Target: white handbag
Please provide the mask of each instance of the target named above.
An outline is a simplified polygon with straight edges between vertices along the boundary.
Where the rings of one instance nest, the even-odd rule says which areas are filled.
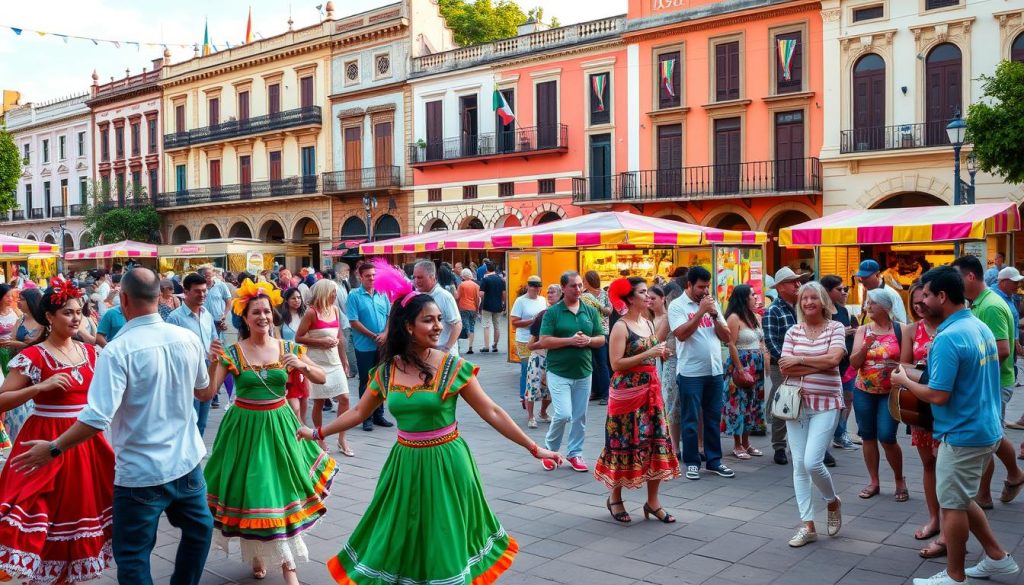
[[[775,391],[772,406],[772,416],[781,420],[796,420],[800,415],[802,404],[802,387],[800,383],[792,383],[788,377],[784,381]]]

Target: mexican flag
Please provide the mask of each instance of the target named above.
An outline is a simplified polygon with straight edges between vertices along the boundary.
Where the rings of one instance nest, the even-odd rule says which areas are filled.
[[[515,115],[511,108],[499,90],[495,89],[493,93],[492,106],[496,113],[500,118],[503,126],[507,126],[511,124],[515,121]]]

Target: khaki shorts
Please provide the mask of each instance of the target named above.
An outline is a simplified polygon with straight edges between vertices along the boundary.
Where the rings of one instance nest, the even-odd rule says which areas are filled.
[[[936,487],[940,508],[955,510],[966,510],[977,493],[980,485],[981,476],[1000,442],[981,447],[959,447],[950,445],[944,441],[938,448],[936,467]]]
[[[502,313],[500,312],[481,311],[482,328],[486,331],[493,328],[498,329]]]

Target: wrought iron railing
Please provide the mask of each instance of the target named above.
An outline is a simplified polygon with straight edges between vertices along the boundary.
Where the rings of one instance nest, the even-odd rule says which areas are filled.
[[[230,120],[214,125],[187,131],[164,135],[164,148],[169,149],[246,136],[272,131],[308,125],[321,125],[322,115],[320,106],[309,106],[261,116],[252,117],[242,120]]]
[[[30,219],[44,219],[44,208],[34,208],[30,210]]]
[[[940,121],[911,124],[862,128],[842,131],[840,149],[841,154],[864,152],[909,149],[931,147],[946,146],[950,145],[946,131],[947,122]]]
[[[66,208],[63,206],[51,206],[50,211],[50,217],[66,217]]]
[[[654,170],[633,171],[610,175],[574,178],[572,185],[574,203],[596,203],[616,201],[673,200],[706,199],[734,197],[764,196],[785,193],[822,193],[821,164],[818,158],[802,158],[699,166]]]
[[[73,204],[69,206],[69,215],[74,217],[75,216],[84,216],[87,212],[87,204]]]
[[[428,162],[466,158],[535,152],[556,149],[564,149],[568,147],[568,133],[567,126],[563,124],[545,125],[546,126],[519,127],[486,134],[468,135],[436,141],[408,145],[410,164],[420,164]]]
[[[197,188],[161,193],[154,203],[157,208],[239,201],[287,196],[316,194],[318,190],[318,178],[315,174],[272,181],[262,181],[213,187]]]
[[[402,182],[401,170],[399,166],[381,166],[322,173],[323,189],[324,193],[333,193],[373,189],[381,189],[401,186]]]
[[[21,209],[13,210],[11,215],[12,221],[21,221],[26,219],[25,210]]]

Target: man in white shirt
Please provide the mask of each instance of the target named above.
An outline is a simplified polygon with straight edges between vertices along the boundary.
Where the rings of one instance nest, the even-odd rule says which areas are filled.
[[[520,363],[521,370],[520,374],[519,391],[521,401],[525,399],[527,368],[531,352],[527,347],[530,337],[530,327],[533,323],[536,315],[547,308],[547,300],[539,295],[542,285],[540,276],[532,275],[527,280],[527,292],[515,300],[511,310],[511,323],[515,330],[515,340],[516,350]],[[532,422],[531,429],[537,424],[531,419],[528,424]]]
[[[703,420],[703,444],[707,470],[724,477],[734,477],[734,472],[721,462],[722,453],[720,435],[720,427],[723,405],[723,377],[722,344],[730,339],[729,329],[711,292],[711,273],[698,265],[687,272],[687,284],[685,292],[668,307],[669,328],[677,340],[677,380],[680,396],[683,455],[687,479],[700,480],[701,455],[698,446],[698,420]]]
[[[206,502],[206,486],[200,462],[206,452],[196,424],[193,396],[210,385],[207,355],[196,336],[183,328],[163,322],[158,312],[159,277],[147,268],[135,268],[124,277],[120,294],[122,310],[129,322],[98,357],[87,404],[75,425],[52,442],[34,441],[25,443],[28,450],[10,463],[32,473],[82,442],[109,428],[115,458],[113,521],[113,550],[120,585],[152,585],[150,558],[155,545],[160,515],[165,512],[172,525],[182,531],[170,584],[198,585],[212,540],[213,519]]]
[[[458,309],[457,303],[452,295],[437,283],[436,268],[432,261],[424,260],[418,262],[414,265],[413,278],[414,286],[419,293],[431,295],[441,311],[444,328],[440,336],[437,349],[455,356],[459,355],[458,339],[462,328],[461,316]]]

